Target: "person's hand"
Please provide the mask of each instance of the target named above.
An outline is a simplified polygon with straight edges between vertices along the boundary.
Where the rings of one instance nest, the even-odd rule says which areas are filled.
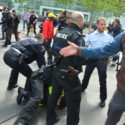
[[[78,46],[75,44],[71,42],[68,42],[69,46],[65,47],[66,48],[61,49],[59,53],[64,56],[78,55],[80,56],[82,52],[82,49]]]

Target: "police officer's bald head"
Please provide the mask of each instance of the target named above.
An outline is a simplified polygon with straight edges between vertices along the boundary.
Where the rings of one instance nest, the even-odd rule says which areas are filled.
[[[72,22],[76,24],[82,29],[84,24],[84,15],[82,13],[78,12],[74,12],[71,14]]]

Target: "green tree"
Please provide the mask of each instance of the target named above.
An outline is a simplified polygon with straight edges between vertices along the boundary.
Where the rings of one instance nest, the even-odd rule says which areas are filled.
[[[90,13],[90,19],[89,23],[91,24],[93,21],[94,20],[95,20],[97,12],[99,12],[101,9],[102,5],[102,1],[100,0],[79,0],[80,4]]]
[[[125,0],[79,0],[79,1],[84,8],[86,8],[87,11],[90,12],[90,23],[92,23],[94,21],[97,14],[98,12],[98,16],[102,16],[106,17],[107,13],[109,16],[109,13],[117,17],[121,17],[119,16],[122,15],[125,11]]]
[[[58,4],[60,4],[64,5],[64,9],[66,9],[67,5],[74,3],[76,0],[56,0],[57,5]]]
[[[113,0],[111,6],[111,12],[112,12],[114,16],[119,17],[125,12],[125,0]]]

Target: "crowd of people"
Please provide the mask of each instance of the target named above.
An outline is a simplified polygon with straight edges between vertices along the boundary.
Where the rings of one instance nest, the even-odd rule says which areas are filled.
[[[63,102],[63,107],[67,107],[67,114],[66,125],[78,125],[80,119],[79,118],[81,97],[81,93],[85,91],[89,83],[89,80],[94,68],[97,68],[99,77],[100,89],[100,101],[99,103],[101,108],[105,107],[107,95],[107,84],[106,80],[107,76],[107,71],[108,57],[112,56],[120,51],[122,51],[124,57],[124,53],[125,32],[121,33],[122,31],[122,27],[119,19],[115,19],[114,22],[107,27],[106,21],[107,20],[103,17],[98,18],[96,22],[96,27],[92,32],[88,33],[86,40],[85,41],[83,37],[84,23],[84,15],[79,12],[75,12],[69,13],[66,11],[62,12],[58,17],[54,12],[48,12],[42,23],[40,33],[36,33],[36,25],[38,18],[37,14],[33,11],[29,14],[26,10],[21,16],[23,23],[23,30],[27,29],[27,36],[29,36],[30,29],[32,26],[35,37],[22,40],[20,40],[18,32],[18,27],[20,20],[15,11],[10,12],[8,8],[4,8],[4,9],[0,11],[2,15],[0,24],[2,25],[2,39],[6,39],[5,40],[3,47],[6,47],[11,44],[11,35],[14,34],[17,42],[11,45],[9,49],[4,53],[4,62],[11,68],[12,68],[9,80],[7,89],[8,91],[12,90],[18,86],[17,81],[19,73],[23,74],[26,78],[25,88],[18,87],[17,102],[19,105],[23,104],[25,105],[13,125],[29,125],[37,109],[39,104],[47,105],[46,125],[53,125],[59,121],[58,117],[55,110],[57,106]],[[106,120],[105,125],[116,125],[125,110],[125,90],[124,67],[125,63],[123,58],[120,69],[117,74],[118,87],[109,105],[108,115]],[[29,66],[33,61],[36,61],[38,65],[38,70],[34,72],[32,70]],[[86,66],[83,79],[81,82],[77,74],[82,73],[82,67],[84,64]],[[46,61],[45,54],[47,50],[47,59]],[[56,30],[53,29],[56,27]]]

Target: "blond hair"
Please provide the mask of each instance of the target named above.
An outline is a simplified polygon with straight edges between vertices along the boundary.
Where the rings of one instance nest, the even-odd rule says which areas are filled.
[[[96,24],[100,24],[98,23],[102,20],[106,22],[106,18],[102,17],[101,17],[97,19]]]

